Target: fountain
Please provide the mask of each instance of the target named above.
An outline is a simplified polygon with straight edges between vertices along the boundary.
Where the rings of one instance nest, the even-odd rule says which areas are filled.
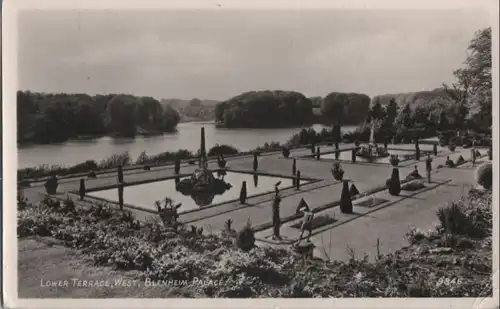
[[[372,116],[370,114],[367,122],[371,122],[370,134],[368,146],[363,146],[358,149],[356,153],[356,156],[367,159],[370,161],[389,156],[389,152],[384,148],[380,147],[376,144],[374,135],[375,133],[375,122]]]
[[[201,142],[199,160],[199,166],[189,178],[184,179],[176,184],[176,190],[184,195],[189,195],[195,202],[199,206],[206,206],[210,204],[216,195],[220,195],[231,188],[231,184],[225,182],[224,177],[225,173],[218,172],[218,178],[214,177],[212,170],[208,169],[208,162],[206,152],[204,127],[201,127]]]

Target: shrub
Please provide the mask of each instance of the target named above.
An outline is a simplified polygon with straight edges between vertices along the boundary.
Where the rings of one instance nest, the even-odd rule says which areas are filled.
[[[388,189],[390,194],[394,196],[398,196],[400,194],[401,190],[401,186],[400,181],[399,172],[398,168],[393,168],[392,174],[390,179],[388,182]]]
[[[52,176],[51,178],[46,181],[44,185],[46,190],[47,194],[56,194],[58,186],[58,180],[56,176]]]
[[[491,189],[492,187],[492,162],[486,162],[482,164],[476,169],[475,177],[476,181],[476,182],[484,188],[487,189]]]
[[[426,234],[422,231],[418,229],[414,228],[411,228],[410,231],[405,234],[405,237],[409,244],[416,244],[421,242],[427,238]]]
[[[390,162],[392,166],[396,167],[398,166],[400,161],[398,156],[396,155],[391,155],[390,158]]]
[[[331,168],[331,172],[335,180],[341,181],[343,179],[344,171],[341,167],[339,162],[335,162],[332,169]]]
[[[458,165],[464,163],[465,161],[462,155],[460,155],[457,159],[455,163],[455,165]]]
[[[209,150],[207,156],[229,155],[237,154],[239,152],[236,148],[229,145],[219,145],[217,144]]]
[[[353,212],[353,207],[351,198],[349,190],[348,181],[343,180],[343,187],[341,195],[340,205],[340,209],[342,213],[347,213],[349,214]]]
[[[179,157],[176,157],[174,165],[174,170],[175,174],[179,174],[180,172],[180,165],[181,161]]]
[[[284,158],[288,158],[290,155],[290,149],[287,147],[283,147],[282,149],[282,153]]]
[[[473,190],[471,190],[468,197],[451,203],[441,208],[437,211],[437,214],[439,221],[438,231],[459,235],[465,235],[474,238],[481,238],[491,236],[492,222],[491,199],[491,191],[484,193],[478,193]],[[489,201],[485,205],[485,200]]]
[[[238,248],[239,248],[244,251],[248,251],[252,249],[254,247],[255,241],[255,237],[253,229],[252,229],[250,221],[247,221],[247,224],[238,232],[236,240]]]

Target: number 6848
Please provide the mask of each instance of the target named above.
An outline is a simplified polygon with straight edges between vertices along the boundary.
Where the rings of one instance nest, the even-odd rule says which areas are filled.
[[[437,284],[438,286],[443,285],[460,285],[462,282],[463,281],[459,278],[446,278],[442,277],[438,279]]]

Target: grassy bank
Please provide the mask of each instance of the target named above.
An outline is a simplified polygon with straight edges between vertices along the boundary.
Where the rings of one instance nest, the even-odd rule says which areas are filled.
[[[462,200],[451,202],[440,209],[437,214],[438,225],[430,232],[410,231],[407,235],[409,246],[389,255],[379,256],[376,262],[369,262],[367,258],[352,256],[348,262],[313,260],[304,264],[288,249],[256,247],[248,251],[242,251],[226,233],[194,233],[187,227],[174,231],[163,227],[154,221],[139,225],[128,212],[120,212],[101,205],[88,209],[75,208],[73,203],[68,202],[63,205],[47,200],[37,205],[18,204],[18,239],[23,244],[34,236],[55,241],[54,250],[61,250],[62,246],[80,258],[72,260],[80,269],[86,267],[93,269],[93,273],[99,269],[111,269],[115,274],[143,282],[142,289],[115,290],[114,295],[125,293],[137,295],[151,294],[151,288],[143,286],[146,280],[191,280],[195,278],[218,281],[222,284],[216,285],[162,288],[163,297],[314,297],[457,297],[461,296],[484,297],[492,294],[492,230],[491,192],[481,192],[473,190]],[[45,272],[59,271],[53,269],[43,272],[32,269],[20,270],[20,277],[36,279],[51,276]],[[97,290],[85,289],[74,293],[88,293],[82,297],[92,297]],[[34,252],[24,251],[20,253],[20,259],[28,259]],[[66,292],[68,297],[73,294],[71,287]]]

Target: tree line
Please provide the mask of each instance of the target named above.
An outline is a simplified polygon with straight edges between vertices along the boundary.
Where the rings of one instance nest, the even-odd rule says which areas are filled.
[[[179,114],[168,105],[162,104],[157,100],[151,97],[141,97],[123,94],[116,94],[96,95],[59,93],[55,94],[47,93],[38,93],[27,91],[17,91],[17,137],[18,143],[49,143],[62,142],[72,138],[102,136],[106,135],[124,137],[132,137],[139,134],[157,134],[174,131],[180,119]]]

